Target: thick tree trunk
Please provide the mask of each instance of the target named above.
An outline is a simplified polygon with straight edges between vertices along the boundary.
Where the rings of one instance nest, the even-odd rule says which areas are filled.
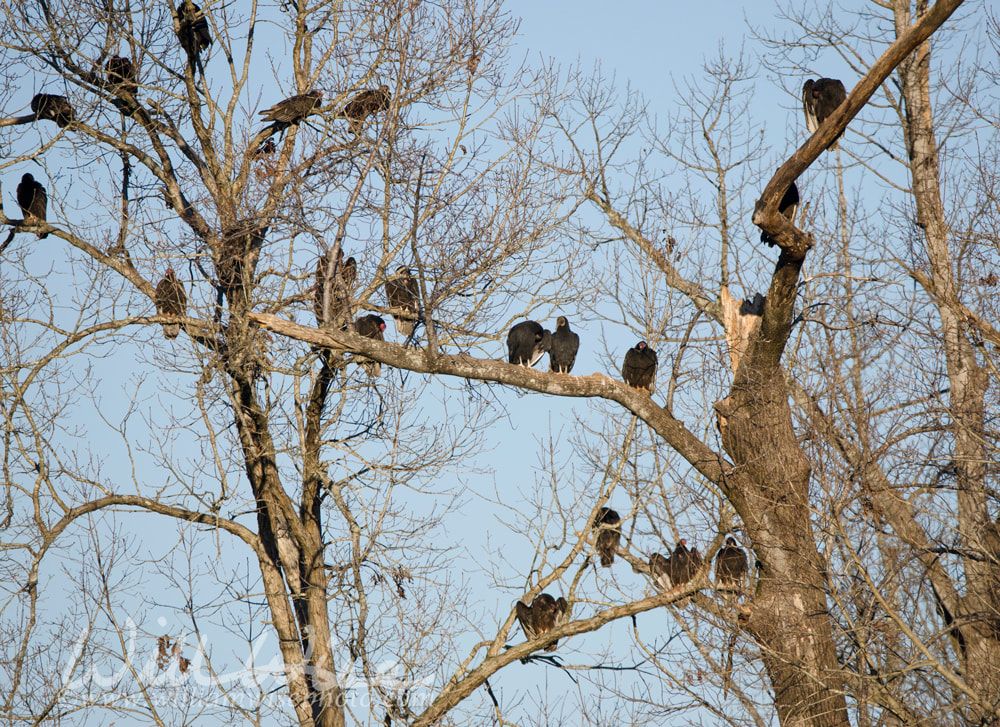
[[[823,562],[816,548],[810,517],[809,490],[811,467],[798,444],[792,423],[788,392],[780,362],[789,331],[802,257],[782,253],[765,300],[761,326],[750,340],[746,353],[741,359],[729,397],[718,405],[723,443],[737,468],[730,480],[731,497],[744,522],[759,563],[759,578],[747,628],[759,644],[775,695],[775,704],[783,727],[846,727],[849,723],[827,606]]]
[[[1000,618],[997,599],[996,562],[981,553],[992,550],[986,541],[992,525],[989,517],[986,463],[991,459],[984,436],[984,410],[988,378],[962,325],[958,304],[959,300],[949,247],[948,232],[939,180],[939,150],[936,143],[930,97],[930,42],[925,40],[898,69],[905,110],[905,138],[909,156],[918,227],[923,229],[929,275],[917,275],[937,304],[949,382],[949,410],[953,440],[952,466],[954,470],[962,551],[971,556],[964,558],[965,595],[939,594],[961,632],[959,652],[966,681],[985,704],[970,705],[974,722],[994,713],[1000,701]],[[910,24],[910,0],[896,0],[893,5],[897,35]],[[917,0],[916,15],[927,12],[927,0]]]

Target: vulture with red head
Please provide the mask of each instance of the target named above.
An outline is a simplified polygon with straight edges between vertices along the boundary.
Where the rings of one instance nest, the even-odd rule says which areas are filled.
[[[550,371],[569,374],[573,366],[579,347],[579,336],[571,330],[567,318],[563,316],[558,316],[556,330],[552,333],[549,353],[550,359]]]
[[[535,598],[531,606],[526,605],[521,600],[515,604],[516,616],[526,636],[530,640],[550,631],[560,625],[565,617],[568,610],[568,604],[565,598],[555,599],[547,593],[543,593]],[[553,641],[545,647],[545,651],[554,651],[557,647],[557,641]]]
[[[813,135],[822,124],[846,99],[846,90],[844,85],[839,79],[821,78],[816,80],[810,79],[806,81],[803,87],[803,104],[808,132]],[[826,150],[832,150],[838,148],[838,140],[843,134],[843,132],[830,143]]]
[[[512,327],[508,334],[507,342],[509,357],[509,363],[531,368],[551,348],[551,333],[535,321],[524,321]]]
[[[748,561],[746,553],[738,546],[736,540],[731,536],[727,538],[725,546],[718,551],[715,560],[715,575],[717,583],[722,587],[733,588],[739,588],[743,583],[748,571]]]
[[[158,314],[173,317],[185,315],[187,299],[183,284],[179,280],[172,268],[168,268],[165,275],[156,286],[154,300]],[[181,323],[163,323],[163,330],[165,338],[174,339],[179,335]]]
[[[24,217],[25,224],[34,224],[46,221],[47,207],[47,193],[43,186],[32,177],[31,173],[25,173],[16,188],[16,199]],[[48,233],[41,233],[39,239],[47,237]]]
[[[670,576],[674,585],[682,585],[690,581],[703,565],[703,560],[696,548],[688,549],[686,545],[686,539],[681,539],[674,550],[670,559]]]
[[[651,349],[645,341],[640,341],[636,346],[628,350],[625,356],[622,369],[622,376],[625,383],[632,387],[644,389],[652,393],[657,363],[657,356],[655,351]]]

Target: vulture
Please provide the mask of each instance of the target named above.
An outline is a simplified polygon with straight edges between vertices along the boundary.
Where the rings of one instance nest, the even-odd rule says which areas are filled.
[[[365,118],[372,114],[382,111],[388,108],[390,101],[389,87],[383,83],[378,89],[366,89],[359,92],[346,104],[340,117],[348,119],[351,131],[356,134]]]
[[[408,337],[413,334],[416,324],[420,297],[417,282],[413,277],[410,269],[405,266],[400,266],[397,270],[396,274],[385,283],[385,292],[390,308],[402,311],[406,316],[393,315],[396,328],[401,335]]]
[[[165,275],[156,286],[154,300],[158,314],[166,316],[181,316],[185,314],[187,299],[183,284],[179,280],[172,268],[168,268]],[[176,339],[181,328],[181,323],[163,323],[163,331],[166,339]]]
[[[822,124],[846,99],[846,90],[843,83],[839,79],[821,78],[817,80],[810,79],[806,81],[803,87],[803,104],[806,120],[806,126],[809,133],[814,134]],[[834,139],[826,149],[831,150],[838,148],[837,141],[842,134]]]
[[[788,187],[779,204],[779,213],[791,221],[794,222],[798,204],[800,199],[797,186],[794,181]],[[776,243],[768,236],[766,232],[761,232],[760,239],[762,243],[766,243],[768,246],[772,246]]]
[[[551,595],[543,593],[535,598],[530,607],[519,600],[515,605],[516,615],[519,622],[528,639],[530,640],[550,631],[560,624],[565,617],[568,610],[568,604],[565,598],[554,599]],[[558,641],[554,641],[545,647],[545,651],[555,651]]]
[[[551,335],[551,343],[549,351],[551,372],[569,373],[573,367],[579,346],[579,336],[571,330],[567,318],[560,315],[557,319],[556,331]]]
[[[508,334],[507,343],[510,363],[531,367],[551,348],[551,334],[535,321],[524,321],[512,327]]]
[[[703,560],[696,547],[688,550],[685,539],[681,539],[674,550],[670,559],[670,576],[673,584],[679,586],[690,581],[702,566]]]
[[[607,507],[601,507],[594,521],[593,529],[597,532],[595,543],[595,549],[599,556],[603,567],[608,567],[613,564],[615,555],[619,546],[621,537],[621,518],[617,512]]]
[[[114,92],[122,92],[134,95],[137,91],[136,76],[134,65],[131,59],[115,55],[108,60],[105,65],[106,78],[108,84]]]
[[[658,553],[652,553],[649,559],[649,569],[655,583],[662,590],[667,591],[671,589],[673,585],[670,575],[670,558]]]
[[[376,315],[368,315],[357,319],[354,323],[354,330],[360,335],[381,341],[384,340],[383,333],[385,331],[386,325],[383,319]],[[380,376],[381,370],[381,363],[365,358],[359,363],[369,377],[376,377]]]
[[[197,58],[201,51],[211,46],[212,38],[208,22],[199,5],[193,3],[188,0],[181,0],[178,4],[176,10],[178,25],[178,38],[182,47],[190,57]]]
[[[324,296],[326,288],[327,276],[329,265],[329,251],[319,257],[316,268],[314,295],[314,310],[318,324],[323,325]],[[353,290],[357,275],[357,267],[355,257],[350,257],[344,260],[342,248],[338,251],[337,264],[334,271],[339,271],[340,278],[343,283],[348,301]],[[338,286],[330,286],[331,311],[335,309],[338,298],[340,294]]]
[[[281,129],[300,122],[322,103],[322,91],[314,90],[306,93],[300,94],[287,98],[260,112],[265,121],[272,122]]]
[[[622,376],[625,383],[634,388],[646,389],[649,393],[653,391],[653,384],[657,363],[657,356],[655,351],[649,348],[645,341],[640,341],[637,345],[626,352],[622,369]]]
[[[746,553],[738,547],[735,539],[731,536],[727,538],[725,546],[718,551],[715,560],[715,575],[717,583],[721,586],[732,588],[740,588],[747,574],[748,568],[748,562]]]
[[[16,196],[17,202],[22,211],[26,224],[34,224],[46,221],[47,205],[47,193],[43,186],[32,177],[31,173],[25,173],[16,188]],[[41,233],[39,239],[47,237],[48,233]]]
[[[35,114],[36,120],[52,120],[62,129],[75,120],[75,111],[65,96],[40,93],[34,95],[30,103],[30,108]]]

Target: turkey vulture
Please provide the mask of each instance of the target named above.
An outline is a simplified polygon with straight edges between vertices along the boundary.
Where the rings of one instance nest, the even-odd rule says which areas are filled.
[[[670,559],[670,577],[674,585],[682,585],[690,581],[702,566],[703,560],[696,547],[688,550],[686,546],[686,539],[680,539]]]
[[[628,350],[625,356],[622,371],[622,377],[626,384],[635,388],[645,389],[649,392],[653,392],[653,384],[657,363],[657,356],[655,351],[649,348],[645,341],[640,341],[636,346]]]
[[[519,600],[515,605],[516,615],[519,622],[528,639],[533,639],[554,629],[564,618],[568,609],[568,604],[565,598],[554,599],[551,595],[543,593],[535,598],[530,607]],[[545,651],[555,651],[558,641],[553,641],[545,647]]]
[[[788,187],[779,204],[779,213],[793,222],[794,222],[796,212],[799,201],[799,193],[794,180]],[[772,246],[776,243],[768,236],[766,232],[761,232],[760,239],[762,243],[766,243],[768,246]]]
[[[550,349],[551,341],[551,334],[535,321],[524,321],[512,327],[508,334],[507,341],[510,363],[531,367]]]
[[[657,586],[662,590],[667,591],[671,589],[673,585],[670,575],[670,558],[657,553],[652,553],[649,559],[649,564],[650,572]]]
[[[365,118],[370,115],[387,109],[390,102],[390,96],[388,86],[383,84],[377,89],[366,89],[359,92],[346,104],[340,117],[348,119],[351,131],[356,134]]]
[[[409,337],[413,332],[415,328],[418,310],[419,292],[417,282],[413,277],[410,269],[400,265],[395,276],[385,282],[385,292],[390,308],[401,310],[407,316],[403,317],[394,314],[393,317],[397,330],[401,335]]]
[[[323,315],[324,301],[329,263],[329,251],[319,257],[316,267],[314,297],[314,310],[318,324],[322,325],[324,321]],[[338,271],[346,293],[348,304],[356,281],[357,273],[357,267],[355,257],[350,257],[344,260],[342,248],[338,252],[336,271]],[[340,292],[337,286],[330,286],[331,311],[334,309],[334,303],[338,298]]]
[[[75,111],[65,96],[39,93],[32,98],[30,105],[31,109],[35,114],[36,120],[52,120],[62,129],[75,120]]]
[[[595,542],[595,550],[599,554],[602,566],[607,567],[612,565],[620,543],[621,535],[621,518],[617,512],[607,507],[601,507],[594,521],[593,529],[598,531]]]
[[[264,117],[264,121],[273,122],[278,128],[282,128],[299,123],[322,103],[322,91],[314,90],[306,93],[300,94],[287,98],[258,113]]]
[[[748,570],[748,562],[746,553],[738,547],[735,539],[731,536],[727,538],[725,546],[718,551],[715,560],[715,574],[717,583],[722,587],[738,588],[742,585]]]
[[[386,327],[384,320],[380,317],[376,315],[367,315],[356,320],[354,324],[354,328],[357,333],[363,336],[382,341],[384,340],[383,333]],[[370,359],[365,358],[359,362],[369,377],[376,377],[380,376],[381,370],[381,363]]]
[[[201,51],[207,49],[213,42],[208,22],[199,5],[193,3],[188,0],[182,0],[177,4],[176,13],[178,24],[178,38],[182,47],[189,56],[197,58]]]
[[[35,180],[30,173],[25,173],[16,188],[16,196],[17,202],[22,211],[25,224],[34,224],[46,221],[47,205],[47,193],[43,186]],[[47,237],[48,233],[43,233],[37,236],[41,239]]]
[[[165,275],[156,286],[154,300],[158,314],[166,316],[183,316],[186,311],[186,305],[187,299],[183,284],[179,280],[172,268],[168,268]],[[165,338],[174,339],[179,335],[181,323],[163,323],[163,330]]]
[[[551,344],[549,352],[551,372],[569,373],[573,367],[579,346],[579,336],[571,330],[566,317],[560,315],[557,319],[556,331],[551,335]]]
[[[817,80],[810,79],[806,81],[803,87],[803,103],[807,129],[810,134],[814,134],[820,126],[846,99],[846,90],[843,83],[839,79],[821,78]],[[832,150],[838,148],[837,140],[844,134],[842,133],[830,143],[826,150]]]
[[[128,58],[115,55],[106,62],[105,67],[107,82],[113,91],[135,94],[137,89],[135,69],[132,61]]]

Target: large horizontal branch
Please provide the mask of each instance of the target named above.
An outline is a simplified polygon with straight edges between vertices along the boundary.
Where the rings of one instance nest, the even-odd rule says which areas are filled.
[[[720,454],[708,447],[667,410],[655,403],[646,392],[633,388],[602,373],[580,376],[544,372],[495,360],[481,359],[465,354],[432,354],[424,349],[406,348],[397,344],[366,338],[354,332],[307,327],[269,314],[250,313],[249,317],[258,324],[274,333],[322,347],[353,351],[388,365],[419,373],[450,376],[505,384],[532,391],[566,397],[600,398],[619,403],[644,421],[672,447],[704,476],[716,484],[723,485],[731,467]]]
[[[795,181],[846,128],[848,124],[867,103],[875,92],[903,60],[911,53],[951,16],[964,0],[938,0],[931,9],[894,41],[853,89],[842,104],[821,124],[819,128],[777,171],[767,185],[756,205],[752,221],[793,258],[804,256],[812,244],[811,236],[795,227],[790,221],[778,212],[779,203],[791,183]]]
[[[692,586],[666,593],[659,593],[637,601],[603,610],[586,619],[581,619],[564,624],[536,638],[516,645],[495,656],[488,657],[464,678],[445,687],[441,694],[411,723],[415,727],[434,724],[500,669],[515,661],[525,658],[545,644],[553,640],[595,631],[611,621],[636,615],[685,598],[698,589]]]

